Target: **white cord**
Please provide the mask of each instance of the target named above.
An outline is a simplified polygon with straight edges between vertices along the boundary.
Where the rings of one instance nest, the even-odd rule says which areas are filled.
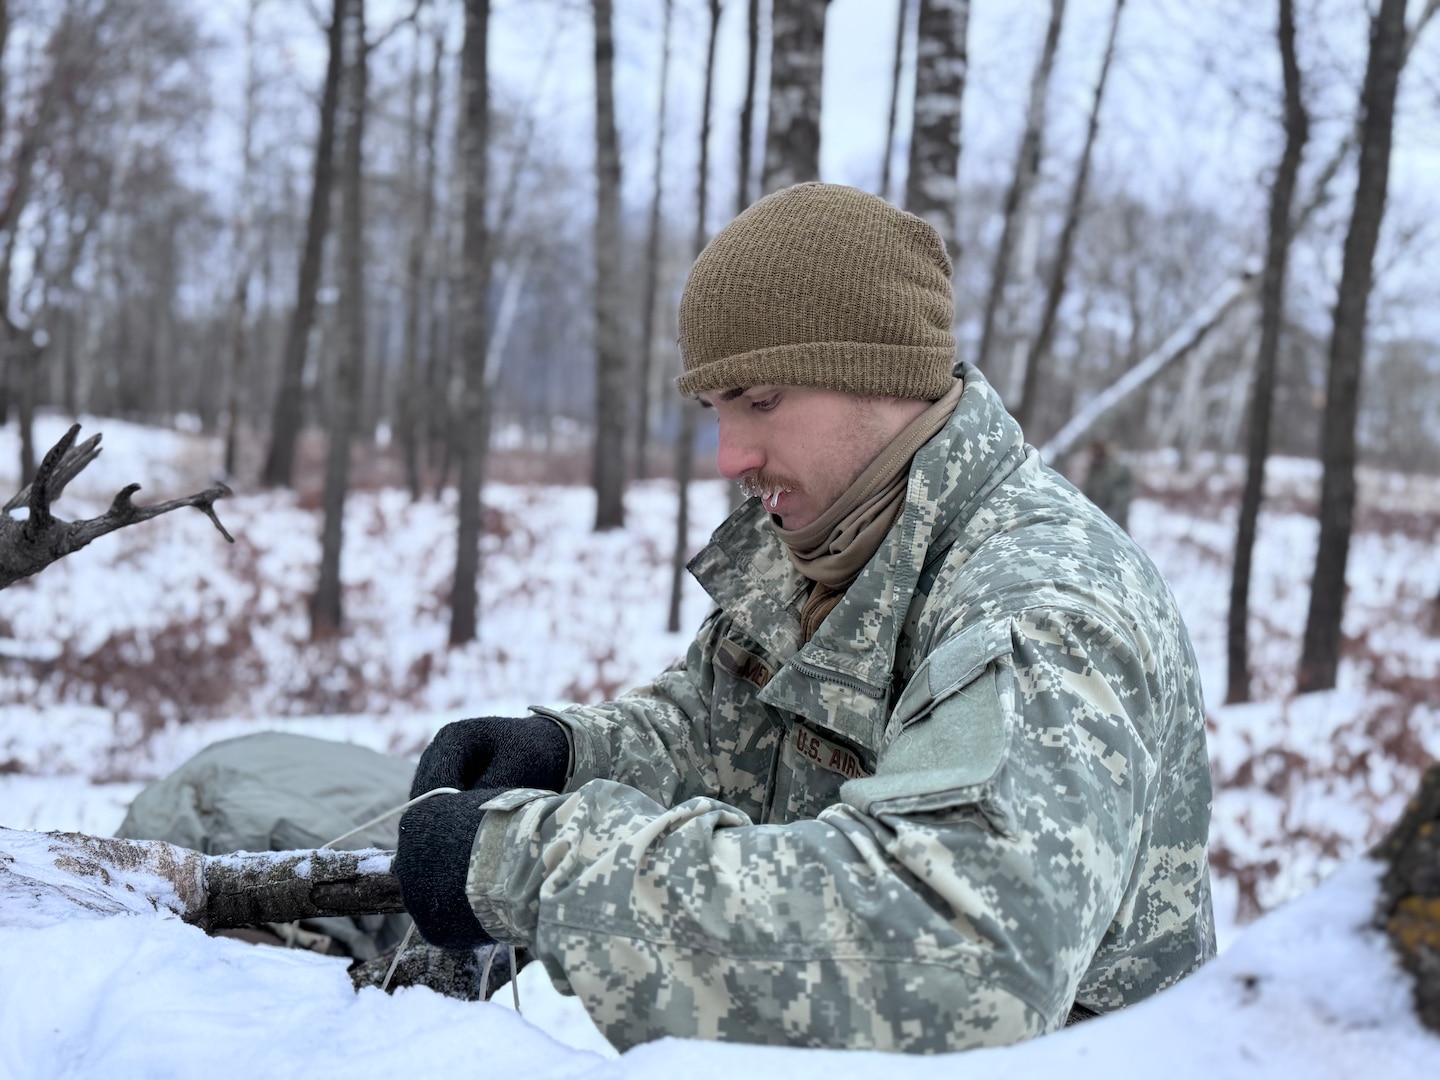
[[[382,991],[388,992],[388,988],[401,959],[415,932],[415,925],[412,919],[398,947],[381,985]]]
[[[437,787],[418,796],[371,819],[322,845],[319,850],[331,849],[334,845],[346,840],[435,795],[442,794],[459,794],[461,789],[449,787]],[[415,926],[412,920],[400,942],[380,989],[387,991],[399,963],[414,934]]]
[[[513,944],[509,946],[509,955],[512,975],[511,980],[512,990],[515,1008],[517,1015],[521,1015],[521,1009],[518,985],[518,966],[516,949]]]
[[[415,805],[435,795],[442,794],[460,794],[462,790],[451,787],[437,787],[381,814],[322,845],[319,850],[330,849],[336,844],[358,834]]]
[[[325,850],[386,820],[433,796],[441,794],[460,794],[462,790],[451,787],[437,787],[379,815],[322,845],[318,850]],[[413,918],[397,949],[381,986],[382,991],[387,991],[401,959],[415,932],[415,926]],[[512,976],[511,982],[516,1012],[520,1015],[520,1000],[518,986],[518,967],[516,949],[512,944],[509,951]],[[487,956],[481,979],[481,993],[487,994],[489,974],[494,957],[494,950]]]

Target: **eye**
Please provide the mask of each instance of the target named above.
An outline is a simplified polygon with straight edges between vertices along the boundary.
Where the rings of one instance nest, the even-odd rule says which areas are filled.
[[[773,410],[778,403],[779,398],[779,394],[775,393],[765,398],[754,401],[750,404],[753,411],[766,412]]]

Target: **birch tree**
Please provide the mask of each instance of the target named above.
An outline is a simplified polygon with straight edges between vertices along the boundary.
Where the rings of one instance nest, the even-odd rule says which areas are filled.
[[[959,200],[958,172],[961,148],[962,107],[967,65],[966,44],[971,0],[920,0],[918,23],[913,125],[904,208],[928,221],[943,237],[954,261],[958,256],[959,248],[956,218]]]
[[[1363,122],[1357,183],[1345,245],[1330,342],[1321,448],[1322,468],[1319,543],[1297,681],[1299,693],[1334,688],[1340,648],[1346,574],[1355,499],[1356,422],[1365,349],[1368,303],[1374,276],[1374,256],[1386,204],[1396,96],[1405,47],[1405,0],[1382,0],[1371,24],[1369,53],[1361,103]]]
[[[1024,128],[1011,180],[1003,205],[1003,227],[993,260],[989,292],[984,310],[982,335],[975,363],[983,367],[993,358],[996,340],[1008,318],[1015,295],[1022,291],[1023,284],[1011,289],[1011,274],[1019,239],[1028,222],[1032,192],[1039,175],[1049,82],[1058,46],[1066,0],[1051,0],[1051,12],[1043,45],[1032,75]],[[1012,393],[1003,395],[1012,400],[1020,387],[1013,365],[1005,374]],[[1014,333],[1014,326],[1004,326],[1004,330]]]
[[[1252,562],[1270,438],[1275,382],[1284,313],[1285,286],[1292,233],[1292,202],[1310,123],[1302,97],[1301,74],[1296,55],[1293,0],[1279,0],[1277,36],[1283,72],[1285,144],[1270,193],[1266,255],[1260,290],[1260,338],[1250,394],[1246,476],[1238,522],[1227,623],[1227,705],[1250,700],[1250,670],[1248,658],[1248,613]]]
[[[1040,394],[1045,383],[1058,313],[1066,291],[1067,278],[1086,194],[1091,162],[1099,128],[1101,110],[1125,1],[1115,0],[1108,36],[1091,105],[1086,135],[1067,204],[1066,214],[1048,277],[1045,302],[1035,336],[1030,346],[1015,416],[1024,431],[1033,438],[1038,437],[1037,427]]]
[[[772,48],[766,148],[760,193],[767,194],[797,183],[819,179],[820,122],[825,18],[829,0],[774,0],[772,15]]]

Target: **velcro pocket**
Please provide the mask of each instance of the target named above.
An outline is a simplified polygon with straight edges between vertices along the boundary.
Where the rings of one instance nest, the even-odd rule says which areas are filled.
[[[1008,700],[1013,700],[1013,674],[1008,659],[1011,648],[1007,622],[975,624],[938,646],[919,668],[898,701],[888,724],[875,776],[852,779],[841,787],[841,800],[868,814],[930,814],[977,806],[996,827],[1005,832],[1008,816],[995,802],[991,788],[1006,759],[1013,724]]]

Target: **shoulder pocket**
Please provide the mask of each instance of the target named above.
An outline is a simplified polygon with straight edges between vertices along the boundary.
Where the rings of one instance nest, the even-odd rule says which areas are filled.
[[[1012,728],[1013,674],[1008,659],[1011,648],[1007,621],[971,626],[935,649],[913,676],[893,710],[875,776],[854,779],[841,786],[841,799],[863,812],[906,814],[931,813],[978,806],[1004,832],[1007,815],[994,806],[987,790],[1005,762]]]

